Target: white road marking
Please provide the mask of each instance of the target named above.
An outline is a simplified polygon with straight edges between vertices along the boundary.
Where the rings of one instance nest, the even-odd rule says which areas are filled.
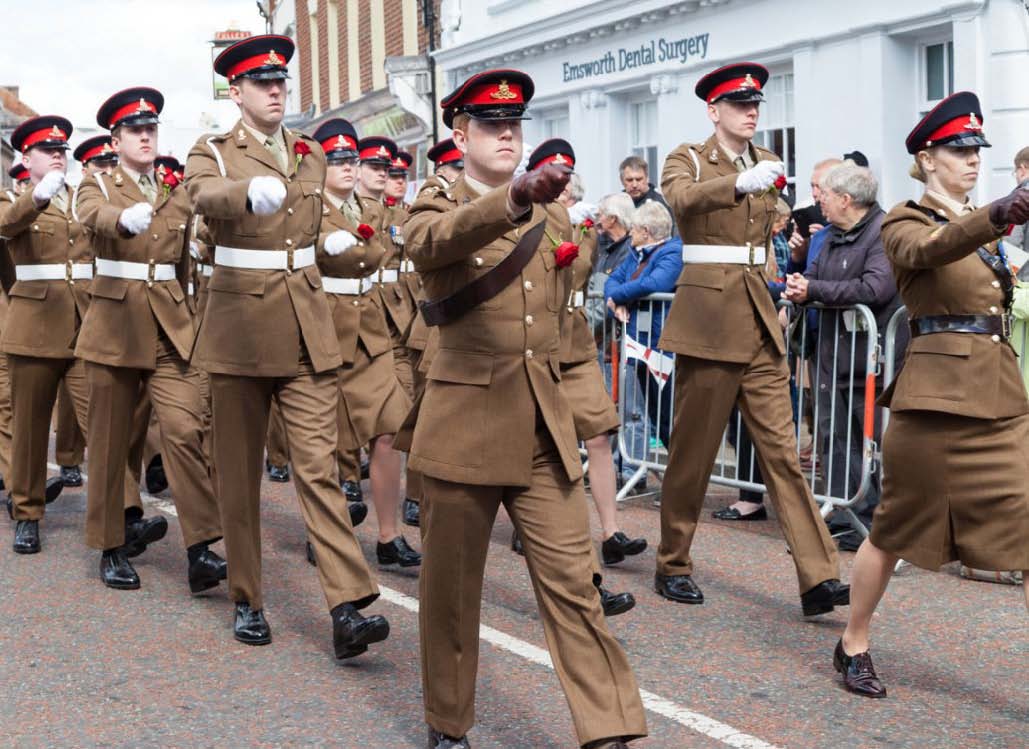
[[[650,712],[673,721],[695,732],[706,736],[735,749],[778,749],[778,747],[714,719],[686,708],[657,694],[641,689],[640,694],[644,708]],[[514,637],[486,625],[480,625],[480,638],[499,648],[507,651],[533,663],[553,670],[553,664],[548,652],[540,647]],[[419,604],[417,599],[399,591],[380,585],[381,598],[412,613],[418,614]],[[145,492],[141,492],[144,503],[177,518],[178,514],[173,503]],[[59,471],[59,465],[48,463],[49,468]],[[83,472],[83,482],[89,478]]]

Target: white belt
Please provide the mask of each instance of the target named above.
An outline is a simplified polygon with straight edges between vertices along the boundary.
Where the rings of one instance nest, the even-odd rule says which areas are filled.
[[[399,281],[399,271],[395,269],[391,269],[389,270],[379,270],[377,276],[377,281],[380,283],[395,283]]]
[[[582,291],[575,291],[570,297],[569,306],[575,308],[579,308],[584,306],[585,298],[585,293]]]
[[[403,260],[400,264],[399,270],[404,273],[416,273],[415,268],[413,262],[409,260]]]
[[[209,264],[197,263],[197,268],[199,273],[204,277],[209,277],[213,275],[214,266]]]
[[[273,251],[241,249],[217,246],[215,250],[215,265],[221,265],[235,268],[269,270],[294,270],[315,264],[315,246],[310,246],[293,250],[277,250]]]
[[[169,281],[176,280],[176,266],[172,264],[163,264],[121,261],[98,258],[96,262],[96,274],[100,276],[108,276],[131,280],[154,282]]]
[[[764,265],[766,258],[766,247],[760,246],[683,245],[683,262],[692,264],[705,263],[737,264],[748,265]]]
[[[67,263],[17,265],[15,269],[17,281],[58,280],[84,280],[93,278],[93,265],[89,263],[72,263]]]
[[[342,295],[361,295],[366,293],[371,290],[374,286],[373,282],[368,278],[346,278],[326,277],[322,276],[322,283],[324,290],[328,293]]]
[[[195,293],[194,283],[190,280],[188,283],[188,294],[192,297]]]

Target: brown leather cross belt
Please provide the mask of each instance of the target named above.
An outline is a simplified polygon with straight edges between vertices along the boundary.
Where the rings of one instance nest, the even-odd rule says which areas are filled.
[[[940,315],[920,317],[910,321],[910,328],[912,337],[936,333],[951,332],[996,335],[1006,339],[1010,338],[1011,328],[1011,315]]]
[[[490,270],[448,296],[440,299],[420,302],[420,310],[427,326],[436,326],[454,322],[477,306],[495,297],[515,279],[527,265],[536,251],[545,228],[546,220],[544,219],[524,233],[512,251]]]

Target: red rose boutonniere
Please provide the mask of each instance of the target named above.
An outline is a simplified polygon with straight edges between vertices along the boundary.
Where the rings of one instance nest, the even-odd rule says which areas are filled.
[[[771,194],[778,197],[783,189],[785,189],[787,185],[787,179],[785,175],[780,175],[776,180],[771,188],[768,189],[767,193]]]
[[[361,223],[357,228],[357,233],[365,240],[370,239],[375,233],[374,229],[367,224]]]
[[[545,229],[545,234],[554,246],[555,262],[556,266],[560,269],[568,266],[577,258],[579,251],[579,246],[569,241],[559,242]]]
[[[176,187],[180,184],[180,179],[173,171],[167,171],[162,178],[162,185],[165,196],[166,196]]]
[[[586,217],[580,226],[580,240],[585,237],[586,233],[595,226],[594,221],[590,218]]]
[[[396,206],[397,202],[397,198],[388,195],[385,199],[385,205],[388,207],[392,207]]]
[[[297,140],[294,145],[294,152],[296,159],[296,165],[295,169],[298,170],[303,159],[307,155],[311,153],[311,150],[307,143],[301,140]]]

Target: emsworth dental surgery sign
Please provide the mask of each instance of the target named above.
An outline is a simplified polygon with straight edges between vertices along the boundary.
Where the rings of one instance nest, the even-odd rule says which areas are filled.
[[[582,62],[564,61],[563,66],[563,81],[566,82],[590,78],[670,61],[678,61],[681,65],[696,59],[706,59],[708,51],[709,34],[705,33],[671,40],[662,37],[646,42],[637,48],[620,48],[616,50],[609,50],[599,58]]]

